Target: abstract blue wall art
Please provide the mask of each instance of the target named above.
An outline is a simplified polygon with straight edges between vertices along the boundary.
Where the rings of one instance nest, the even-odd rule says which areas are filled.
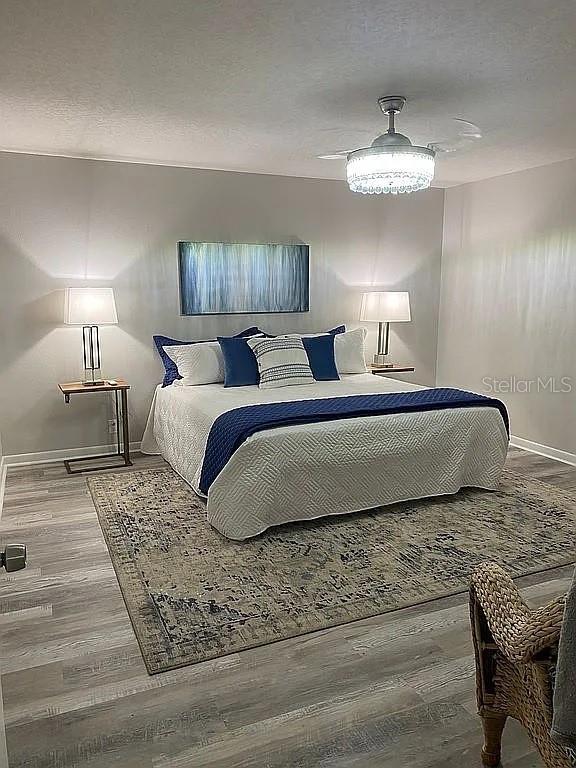
[[[204,243],[178,242],[181,311],[182,315],[302,312],[309,312],[309,246],[304,244],[262,244]]]

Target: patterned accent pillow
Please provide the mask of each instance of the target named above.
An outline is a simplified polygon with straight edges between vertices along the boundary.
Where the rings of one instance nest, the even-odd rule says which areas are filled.
[[[257,361],[260,377],[260,388],[271,388],[295,385],[313,384],[314,380],[305,348],[301,339],[297,337],[281,336],[273,338],[248,338],[247,343],[253,351]]]

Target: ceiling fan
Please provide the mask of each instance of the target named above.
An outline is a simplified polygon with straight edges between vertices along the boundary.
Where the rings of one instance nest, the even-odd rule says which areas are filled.
[[[456,128],[454,135],[447,139],[429,142],[426,147],[413,145],[409,138],[395,130],[395,117],[403,108],[406,102],[405,96],[387,96],[379,99],[378,103],[382,112],[388,116],[388,130],[374,139],[370,146],[358,149],[344,150],[318,156],[320,160],[347,159],[347,180],[351,190],[367,194],[406,193],[429,187],[434,176],[436,154],[454,152],[483,137],[480,128],[473,123],[459,118],[453,118]]]

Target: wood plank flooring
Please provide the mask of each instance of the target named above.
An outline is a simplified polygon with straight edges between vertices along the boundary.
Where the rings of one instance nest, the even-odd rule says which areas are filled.
[[[69,477],[60,464],[8,469],[0,541],[22,541],[29,546],[29,568],[11,575],[0,575],[1,677],[9,768],[110,768],[401,768],[466,768],[479,766],[480,722],[475,713],[474,684],[466,596],[456,596],[150,677],[146,673],[83,476]],[[513,449],[508,457],[511,468],[576,493],[576,468]],[[520,581],[529,600],[540,605],[568,588],[572,568],[563,568]],[[520,728],[512,721],[506,727],[503,765],[513,768],[528,768],[541,765]],[[135,468],[159,465],[159,458],[136,456]]]

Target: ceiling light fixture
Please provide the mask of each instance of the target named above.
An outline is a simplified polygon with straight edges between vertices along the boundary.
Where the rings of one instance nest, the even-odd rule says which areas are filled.
[[[365,194],[391,194],[408,193],[429,187],[434,176],[435,160],[435,151],[429,147],[414,146],[408,137],[395,131],[395,115],[399,113],[406,103],[406,98],[399,96],[381,97],[378,102],[381,109],[389,118],[388,130],[373,141],[370,147],[360,149],[350,152],[347,156],[347,180],[351,190]]]

